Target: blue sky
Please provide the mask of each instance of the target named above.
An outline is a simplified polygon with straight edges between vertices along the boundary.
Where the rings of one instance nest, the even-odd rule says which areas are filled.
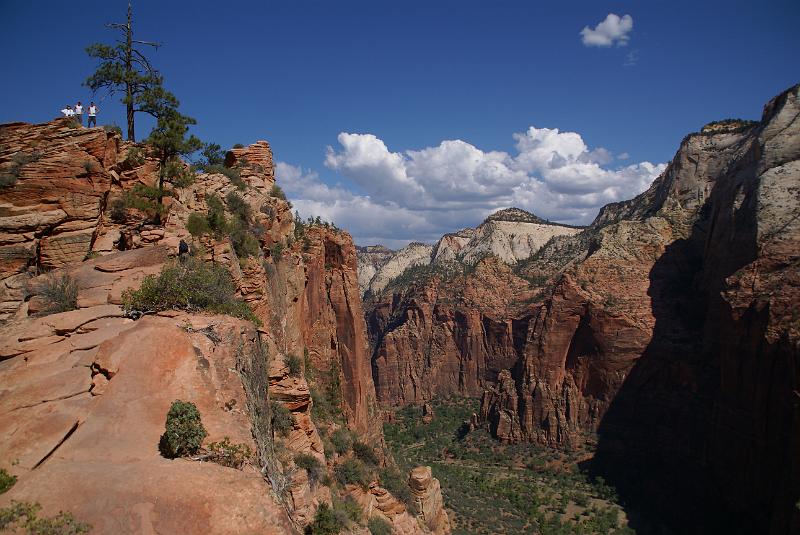
[[[682,136],[710,121],[727,117],[758,118],[766,100],[800,80],[797,28],[800,21],[800,3],[795,1],[631,2],[529,2],[502,1],[298,2],[133,2],[137,38],[162,41],[165,45],[150,56],[182,103],[182,111],[198,119],[197,136],[226,146],[268,139],[279,162],[279,179],[302,212],[320,214],[352,232],[359,243],[382,242],[396,246],[413,239],[429,241],[446,231],[478,223],[488,212],[514,203],[555,220],[581,224],[591,220],[600,204],[637,194],[673,155]],[[127,2],[29,2],[0,0],[0,57],[4,70],[0,122],[50,120],[67,103],[92,97],[80,83],[94,70],[84,46],[113,38],[103,23],[123,20]],[[124,124],[123,106],[110,99],[102,101],[100,122]],[[138,137],[146,136],[150,124],[140,119]],[[609,13],[621,17],[617,23],[606,21]]]

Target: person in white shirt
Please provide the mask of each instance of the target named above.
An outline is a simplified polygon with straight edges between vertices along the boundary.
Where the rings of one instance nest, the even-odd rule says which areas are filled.
[[[74,111],[78,122],[81,126],[82,124],[83,106],[82,106],[80,101],[79,100],[75,106]]]
[[[68,117],[72,114],[72,110],[70,106],[69,105],[59,111],[65,116],[63,117]]]
[[[87,127],[96,126],[96,116],[98,109],[94,102],[91,102],[88,111],[88,120]]]

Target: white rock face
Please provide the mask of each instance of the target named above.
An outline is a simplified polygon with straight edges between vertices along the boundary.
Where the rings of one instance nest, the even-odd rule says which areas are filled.
[[[475,262],[482,256],[488,253],[494,254],[508,264],[512,264],[529,257],[540,249],[552,236],[573,235],[578,233],[583,229],[550,224],[512,221],[487,220],[476,229],[474,235],[462,249],[462,261],[469,264]]]
[[[368,289],[375,293],[382,291],[390,281],[398,276],[410,267],[420,265],[428,265],[431,261],[432,245],[419,243],[412,243],[398,251],[384,264],[380,267],[371,279],[369,283]],[[361,277],[359,273],[359,283],[361,283]]]
[[[514,264],[533,255],[554,236],[579,234],[583,229],[550,223],[528,212],[515,208],[510,208],[493,213],[475,229],[468,228],[445,235],[433,246],[414,242],[395,253],[381,246],[358,247],[359,284],[363,296],[367,290],[377,293],[384,289],[390,281],[412,266],[458,262],[472,264],[487,254],[493,254],[508,264]]]

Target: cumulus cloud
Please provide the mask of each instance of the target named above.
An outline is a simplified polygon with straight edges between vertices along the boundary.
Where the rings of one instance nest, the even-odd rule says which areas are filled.
[[[531,127],[524,132],[513,134],[515,153],[483,150],[463,140],[445,140],[435,146],[401,152],[393,152],[374,134],[339,133],[337,148],[328,147],[324,164],[358,187],[358,191],[344,184],[328,185],[316,173],[280,161],[276,166],[276,176],[302,216],[319,215],[350,231],[359,244],[380,243],[390,246],[400,246],[410,241],[434,241],[444,233],[477,224],[489,214],[499,209],[516,206],[551,220],[573,224],[588,224],[603,204],[633,197],[644,190],[664,169],[665,165],[646,162],[609,168],[616,156],[604,148],[589,148],[578,133]]]
[[[594,29],[587,26],[580,32],[583,44],[587,46],[609,47],[615,44],[618,46],[626,46],[629,40],[629,34],[633,28],[633,18],[629,15],[619,16],[610,12],[603,21],[596,25]]]

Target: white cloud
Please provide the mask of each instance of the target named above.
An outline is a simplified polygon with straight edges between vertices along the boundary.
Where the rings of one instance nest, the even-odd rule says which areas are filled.
[[[615,14],[611,13],[592,30],[588,25],[580,32],[583,44],[587,46],[609,47],[615,44],[618,46],[625,46],[629,40],[629,34],[633,28],[633,18],[629,15],[624,15],[622,18]]]
[[[578,133],[531,127],[524,132],[514,134],[516,152],[484,151],[463,140],[444,140],[436,146],[393,153],[382,140],[371,134],[340,133],[338,148],[328,147],[324,164],[359,187],[361,194],[341,184],[328,185],[316,173],[281,162],[275,164],[278,180],[303,217],[318,215],[350,231],[359,244],[380,243],[394,247],[414,240],[433,242],[444,233],[479,224],[487,215],[499,209],[514,206],[528,210],[550,220],[573,224],[588,224],[604,204],[633,197],[648,187],[666,166],[645,162],[614,168],[608,167],[614,160],[614,155],[602,147],[590,149]]]

